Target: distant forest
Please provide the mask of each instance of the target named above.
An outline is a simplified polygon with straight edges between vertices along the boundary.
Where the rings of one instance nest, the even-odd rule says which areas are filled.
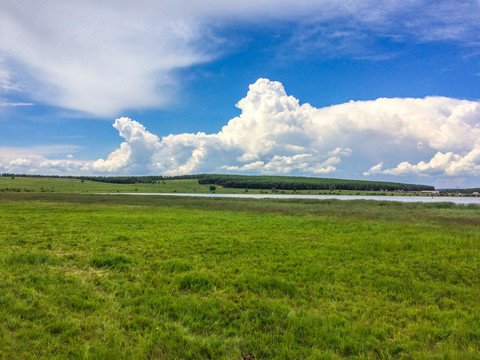
[[[255,176],[233,175],[201,175],[198,179],[199,184],[212,184],[232,188],[272,189],[285,190],[363,190],[382,191],[380,190],[393,191],[397,190],[410,191],[434,190],[434,186],[412,184],[408,184],[387,182],[348,180],[324,178],[304,177],[274,176]]]
[[[351,180],[308,177],[272,176],[225,175],[219,174],[206,174],[175,176],[172,177],[162,176],[65,176],[21,175],[4,173],[0,176],[6,177],[37,177],[60,178],[67,178],[111,183],[122,184],[153,183],[170,180],[187,179],[197,179],[199,184],[210,184],[229,188],[262,189],[291,190],[356,190],[379,191],[383,190],[388,191],[409,191],[436,190],[433,186],[426,185],[371,181]]]
[[[475,192],[480,193],[480,188],[466,188],[464,189],[442,189],[441,192],[444,193],[455,194],[453,193],[467,194],[471,194]]]

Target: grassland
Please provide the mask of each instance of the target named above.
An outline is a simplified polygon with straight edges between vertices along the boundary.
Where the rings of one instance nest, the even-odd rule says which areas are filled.
[[[477,359],[480,352],[480,210],[478,206],[457,206],[450,204],[410,204],[358,201],[311,201],[111,196],[92,195],[84,192],[100,192],[98,185],[84,181],[74,192],[51,182],[41,186],[55,187],[56,192],[0,192],[0,358],[11,359],[441,359]]]
[[[196,180],[199,184],[212,185],[219,185],[225,188],[256,189],[269,189],[274,191],[281,190],[337,190],[390,191],[410,191],[435,190],[433,186],[427,185],[411,184],[388,182],[342,179],[311,177],[279,176],[264,176],[221,174],[193,174],[172,177],[156,176],[155,175],[143,176],[51,176],[51,178],[81,180],[83,183],[84,180],[115,184],[152,184],[170,182],[169,180]],[[0,175],[2,177],[14,179],[17,175],[5,173]],[[41,178],[44,176],[38,175],[18,175],[18,177]]]
[[[13,178],[9,177],[0,177],[0,192],[37,192],[48,193],[52,192],[59,193],[133,193],[208,193],[212,192],[210,189],[211,184],[199,184],[197,179],[166,180],[155,183],[121,184],[115,184],[96,181],[62,178],[32,177],[22,177],[18,176]],[[335,195],[341,194],[346,195],[380,195],[385,196],[414,195],[418,195],[418,192],[394,192],[382,191],[382,192],[354,190],[281,190],[276,189],[274,193],[283,194],[315,194],[326,195],[330,194]],[[225,193],[235,194],[248,192],[249,194],[272,193],[272,189],[254,189],[230,188],[219,186],[215,186],[215,192],[220,194]]]

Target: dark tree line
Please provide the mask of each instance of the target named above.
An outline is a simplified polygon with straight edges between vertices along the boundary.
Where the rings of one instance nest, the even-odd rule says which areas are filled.
[[[211,184],[233,188],[269,189],[286,190],[342,190],[393,191],[397,190],[410,191],[434,190],[434,186],[386,182],[349,180],[322,178],[300,177],[268,176],[221,175],[200,175],[198,180],[199,184]]]
[[[172,179],[195,179],[199,177],[195,175],[177,176],[178,177],[157,176],[92,176],[72,176],[50,175],[14,174],[4,173],[0,175],[3,177],[20,177],[43,178],[55,178],[76,179],[93,181],[109,183],[124,184],[154,183],[161,181]]]
[[[480,193],[480,188],[468,188],[464,189],[444,189],[440,191],[443,193],[450,194],[454,194],[458,193],[463,194],[471,194],[475,192]]]

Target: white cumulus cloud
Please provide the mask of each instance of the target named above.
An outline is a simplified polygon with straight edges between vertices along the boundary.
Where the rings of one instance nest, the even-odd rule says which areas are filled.
[[[480,103],[443,97],[378,99],[373,101],[356,101],[324,108],[315,108],[308,104],[300,104],[298,99],[287,94],[281,83],[260,78],[255,84],[250,85],[247,95],[235,105],[243,112],[237,117],[232,119],[216,134],[199,133],[171,135],[160,138],[150,133],[139,123],[126,118],[117,119],[114,125],[126,141],[106,159],[95,162],[93,168],[98,171],[117,171],[158,173],[172,175],[205,172],[231,172],[273,174],[301,174],[318,175],[322,174],[357,175],[403,175],[410,174],[477,175],[480,131]],[[383,170],[383,165],[390,165],[391,169]],[[417,164],[406,166],[406,161]]]
[[[281,83],[264,79],[260,79],[249,87],[247,95],[236,104],[242,114],[230,120],[219,132],[213,134],[199,133],[172,134],[161,137],[151,133],[140,123],[125,117],[117,119],[113,125],[125,141],[105,159],[93,161],[67,160],[48,160],[45,155],[31,156],[22,153],[1,161],[4,170],[31,169],[44,173],[51,170],[67,172],[118,174],[153,174],[172,175],[221,172],[237,173],[330,176],[357,178],[364,176],[390,177],[399,176],[430,176],[429,183],[437,177],[476,176],[480,174],[480,102],[440,97],[379,99],[371,101],[355,101],[323,108],[316,108],[287,94]]]
[[[137,170],[143,171],[152,164],[152,157],[158,150],[161,145],[157,136],[146,131],[145,127],[139,123],[126,118],[118,118],[113,125],[119,132],[119,133],[126,141],[120,145],[120,148],[110,154],[106,160],[100,159],[93,163],[92,167],[94,171],[103,172],[117,172],[126,169],[133,171]]]
[[[406,161],[402,162],[393,168],[383,170],[383,164],[381,163],[373,166],[365,175],[376,174],[399,175],[431,175],[468,176],[480,176],[480,146],[476,145],[473,150],[469,152],[464,156],[450,152],[444,153],[438,152],[427,162],[421,161],[416,164],[412,164]]]
[[[18,147],[12,148],[4,147],[0,147],[0,172],[23,174],[80,174],[90,171],[90,161],[83,161],[59,159],[49,159],[49,157],[64,153],[68,153],[78,149],[78,146],[70,145],[56,145],[52,146]]]

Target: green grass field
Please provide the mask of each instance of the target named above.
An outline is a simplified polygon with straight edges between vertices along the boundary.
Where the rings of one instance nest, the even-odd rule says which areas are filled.
[[[408,204],[381,202],[327,200],[323,201],[104,196],[82,193],[85,189],[68,193],[55,183],[56,192],[0,192],[0,358],[11,359],[383,359],[478,359],[480,351],[480,207],[445,204]],[[100,185],[79,182],[78,186],[91,186],[88,192],[99,192]]]
[[[0,177],[0,192],[39,192],[46,193],[50,192],[61,193],[143,193],[210,193],[210,184],[198,184],[198,179],[192,179],[170,180],[160,181],[154,184],[117,184],[86,180],[82,181],[78,179],[59,178],[25,177],[17,176],[13,178],[7,177]],[[415,192],[380,192],[356,190],[275,190],[276,194],[317,194],[326,195],[330,194],[335,195],[380,195],[384,196],[405,195],[419,195]],[[225,188],[221,186],[216,186],[215,193],[230,193],[234,194],[245,193],[245,189],[237,188]],[[248,194],[272,193],[272,189],[247,189]]]

